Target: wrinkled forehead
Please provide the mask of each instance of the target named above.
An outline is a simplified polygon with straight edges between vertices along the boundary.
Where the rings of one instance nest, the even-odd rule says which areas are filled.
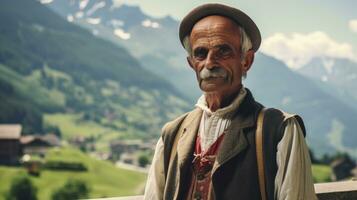
[[[239,40],[240,36],[240,31],[239,27],[235,22],[228,18],[223,16],[215,15],[211,15],[213,16],[208,16],[198,21],[193,27],[191,32],[190,37],[191,44],[199,40],[199,41],[206,40],[214,39],[229,40]]]
[[[196,23],[195,24],[192,29],[191,32],[203,29],[209,29],[213,28],[218,27],[226,28],[232,30],[238,30],[238,24],[232,20],[230,18],[218,15],[212,15],[203,18]]]

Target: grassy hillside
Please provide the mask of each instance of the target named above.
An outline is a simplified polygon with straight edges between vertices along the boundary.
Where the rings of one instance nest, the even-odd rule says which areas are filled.
[[[48,200],[54,190],[62,186],[70,178],[83,180],[91,187],[90,198],[107,197],[132,195],[141,194],[143,191],[144,184],[146,179],[146,174],[141,173],[117,168],[111,163],[104,161],[100,161],[90,157],[80,152],[80,151],[69,148],[58,150],[54,149],[49,152],[46,159],[53,160],[72,161],[81,162],[87,166],[88,170],[87,172],[55,171],[47,170],[42,170],[40,177],[31,177],[31,179],[38,188],[38,196],[40,200]],[[0,166],[0,178],[1,182],[0,187],[0,199],[2,199],[4,194],[9,189],[12,179],[17,176],[22,174],[26,174],[24,168],[18,167],[8,167]]]
[[[332,172],[330,167],[325,165],[316,164],[312,166],[312,171],[315,183],[327,182],[331,181],[331,174]]]
[[[101,125],[92,121],[82,120],[82,114],[69,114],[58,113],[54,114],[46,114],[44,117],[44,123],[48,126],[52,126],[59,127],[61,131],[63,139],[67,140],[76,136],[92,137],[96,139],[95,145],[96,151],[105,152],[109,152],[109,147],[108,145],[112,140],[136,136],[138,134],[131,133],[131,134],[125,131],[119,131],[115,129]]]
[[[184,112],[187,108],[186,101],[169,82],[162,79],[143,68],[136,59],[129,54],[127,50],[102,39],[97,38],[87,31],[68,22],[37,1],[4,0],[0,8],[0,89],[1,104],[0,123],[21,123],[24,127],[24,134],[42,133],[46,132],[43,121],[43,113],[80,114],[82,118],[80,120],[96,124],[107,129],[133,134],[138,137],[157,136],[164,122]],[[66,126],[60,125],[61,130]]]

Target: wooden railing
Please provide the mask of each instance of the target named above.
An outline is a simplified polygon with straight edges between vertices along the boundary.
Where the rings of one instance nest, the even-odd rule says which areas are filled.
[[[346,181],[342,182],[337,182],[323,183],[315,184],[315,190],[319,200],[357,200],[357,181]]]
[[[319,200],[357,200],[357,181],[345,181],[343,182],[337,182],[323,183],[315,184],[315,191],[317,195]],[[143,200],[143,196],[128,196],[126,197],[125,197],[103,198],[99,200]]]

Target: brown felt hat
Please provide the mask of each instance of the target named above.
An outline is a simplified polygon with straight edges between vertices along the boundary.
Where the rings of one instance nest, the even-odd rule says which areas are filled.
[[[211,4],[206,4],[199,6],[195,8],[185,16],[181,22],[179,29],[179,35],[182,46],[183,44],[183,39],[189,34],[190,34],[193,27],[195,23],[196,23],[201,19],[208,16],[213,15],[218,15],[228,17],[234,21],[244,29],[251,40],[252,44],[252,48],[255,52],[258,50],[261,43],[261,35],[259,30],[257,26],[249,16],[240,10],[226,5],[213,3],[209,3]]]

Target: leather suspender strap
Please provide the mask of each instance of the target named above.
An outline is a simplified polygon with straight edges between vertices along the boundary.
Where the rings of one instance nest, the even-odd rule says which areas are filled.
[[[257,122],[256,137],[256,153],[258,169],[259,187],[260,187],[261,197],[262,200],[267,200],[267,196],[265,182],[264,160],[263,151],[263,127],[264,115],[266,110],[264,107],[260,112],[258,116]]]

